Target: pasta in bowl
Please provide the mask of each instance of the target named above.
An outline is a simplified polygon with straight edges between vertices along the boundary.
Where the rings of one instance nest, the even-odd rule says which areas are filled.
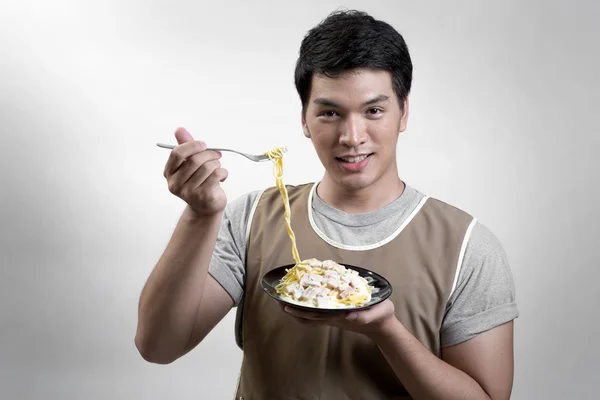
[[[363,268],[338,263],[332,260],[326,260],[322,261],[312,258],[293,264],[280,267],[266,273],[261,280],[262,289],[270,296],[279,301],[295,307],[316,311],[348,311],[366,309],[387,299],[392,293],[391,284],[381,275]]]

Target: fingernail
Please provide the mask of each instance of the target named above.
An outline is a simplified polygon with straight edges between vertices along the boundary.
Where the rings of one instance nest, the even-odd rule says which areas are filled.
[[[207,146],[205,142],[199,141],[199,145],[200,144],[202,148],[206,148]]]

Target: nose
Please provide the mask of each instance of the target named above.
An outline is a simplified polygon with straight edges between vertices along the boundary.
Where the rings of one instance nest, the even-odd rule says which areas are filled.
[[[363,144],[367,141],[366,125],[360,116],[349,115],[346,119],[344,124],[341,124],[340,144],[350,147],[356,148]]]

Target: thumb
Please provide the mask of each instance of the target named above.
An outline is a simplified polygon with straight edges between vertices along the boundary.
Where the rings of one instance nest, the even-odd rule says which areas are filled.
[[[175,136],[177,140],[178,144],[180,144],[194,140],[192,136],[185,128],[181,127],[175,131]]]

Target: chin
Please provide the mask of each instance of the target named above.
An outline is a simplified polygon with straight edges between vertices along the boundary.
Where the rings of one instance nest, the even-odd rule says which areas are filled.
[[[362,176],[358,175],[352,176],[345,176],[337,177],[336,181],[340,186],[350,190],[358,190],[363,189],[371,185],[375,182],[375,178],[368,176]]]

